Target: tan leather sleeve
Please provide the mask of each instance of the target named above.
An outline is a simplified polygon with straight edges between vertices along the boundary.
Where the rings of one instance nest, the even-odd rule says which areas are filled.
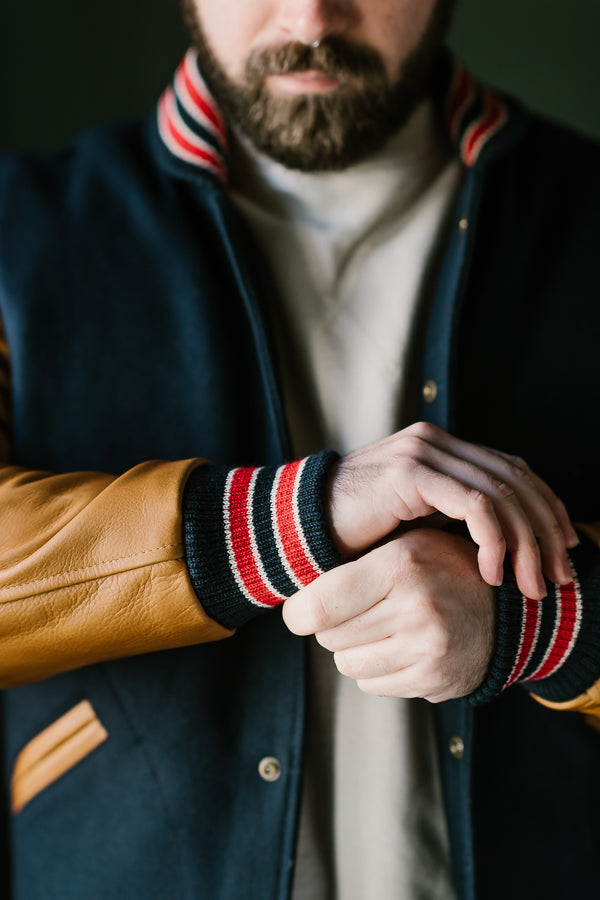
[[[97,473],[55,474],[29,471],[10,464],[8,362],[6,342],[0,342],[0,437],[1,443],[0,486],[0,687],[9,687],[38,680],[91,663],[222,638],[232,633],[208,618],[195,596],[183,557],[181,497],[189,473],[203,461],[146,462],[118,477]]]
[[[548,701],[535,695],[532,695],[539,703],[554,710],[563,711],[573,711],[585,714],[597,720],[597,727],[600,727],[600,680],[582,694],[570,701],[557,703]]]
[[[552,709],[560,711],[571,711],[578,712],[590,717],[590,723],[600,731],[600,679],[585,692],[569,701],[563,702],[550,702],[534,694],[530,695],[541,704]],[[600,547],[600,522],[581,523],[577,522],[576,527]]]

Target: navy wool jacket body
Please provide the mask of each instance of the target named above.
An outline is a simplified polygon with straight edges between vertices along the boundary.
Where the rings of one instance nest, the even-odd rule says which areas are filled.
[[[154,117],[147,122],[92,131],[50,161],[10,156],[0,162],[0,308],[11,351],[13,386],[13,454],[18,465],[55,471],[96,470],[119,473],[145,459],[204,456],[224,465],[277,464],[291,457],[274,361],[261,301],[265,276],[258,252],[235,213],[219,173],[171,152]],[[305,641],[288,633],[277,610],[244,625],[226,641],[95,665],[3,693],[2,706],[5,789],[17,754],[36,734],[83,699],[89,700],[110,737],[15,816],[6,813],[6,894],[18,900],[143,897],[147,900],[285,900],[289,895],[295,849],[306,711]],[[418,414],[464,438],[520,455],[558,492],[575,520],[598,519],[597,428],[590,400],[600,394],[598,274],[600,155],[596,147],[509,104],[508,119],[466,164],[427,318],[425,346],[414,352],[415,381],[436,382]],[[459,700],[435,707],[439,753],[457,889],[461,900],[596,898],[600,876],[600,734],[581,716],[542,708],[520,687],[479,708]],[[266,756],[279,759],[282,777],[272,783],[260,777],[257,766]]]

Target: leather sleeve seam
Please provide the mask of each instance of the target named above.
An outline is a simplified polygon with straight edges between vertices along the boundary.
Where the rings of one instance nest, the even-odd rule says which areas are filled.
[[[94,580],[113,574],[118,574],[118,572],[97,572],[100,568],[121,563],[163,550],[178,550],[178,555],[171,558],[183,558],[183,546],[180,542],[173,544],[167,544],[141,551],[137,553],[111,559],[94,565],[73,570],[68,570],[44,577],[24,582],[10,582],[9,588],[28,588],[43,584],[51,584],[59,579],[90,574]],[[69,582],[62,586],[66,587],[81,582]],[[140,568],[150,565],[144,562]],[[159,560],[156,562],[163,562],[166,560]]]

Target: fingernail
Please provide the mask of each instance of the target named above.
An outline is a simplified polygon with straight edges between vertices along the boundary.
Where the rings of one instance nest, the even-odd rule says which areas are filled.
[[[573,534],[566,542],[567,549],[572,549],[580,545],[580,539],[575,531]]]
[[[496,579],[496,586],[500,586],[503,584],[504,578],[504,569],[502,564],[501,563],[498,567]]]
[[[541,599],[547,596],[547,591],[546,584],[543,578],[540,576],[537,581],[538,587],[538,591],[541,595]]]
[[[563,559],[563,575],[564,581],[561,583],[566,584],[570,583],[573,579],[572,568],[569,560],[566,554]]]

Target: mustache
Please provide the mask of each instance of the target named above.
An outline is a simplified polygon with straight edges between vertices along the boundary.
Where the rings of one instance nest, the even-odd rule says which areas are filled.
[[[325,75],[349,77],[370,80],[374,78],[387,81],[387,75],[383,61],[377,51],[366,45],[352,44],[340,38],[331,37],[325,39],[316,47],[296,42],[290,42],[283,45],[255,50],[250,55],[246,64],[246,75],[253,79],[285,74],[308,71],[317,71]]]

